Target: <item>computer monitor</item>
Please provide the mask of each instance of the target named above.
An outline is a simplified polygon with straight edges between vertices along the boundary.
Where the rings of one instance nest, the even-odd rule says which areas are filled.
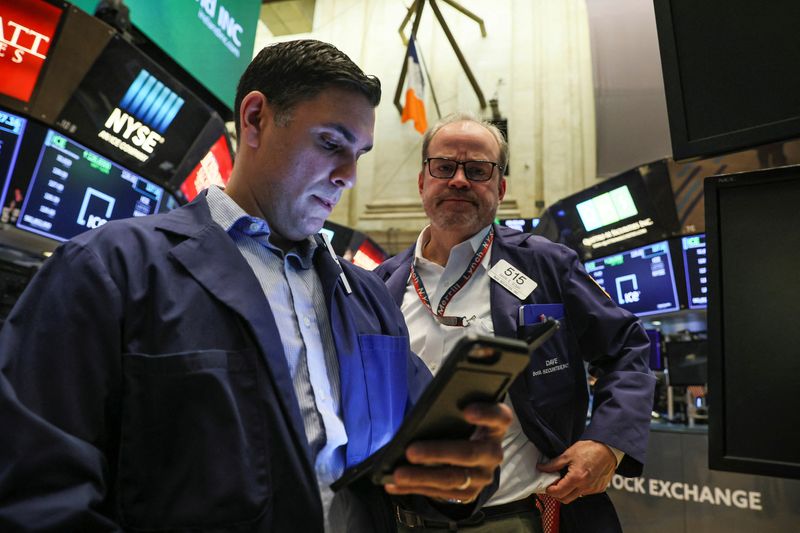
[[[0,185],[0,190],[8,189],[9,179],[19,153],[21,142],[21,138],[24,132],[27,122],[25,118],[0,109]],[[8,213],[4,214],[5,222],[8,220]]]
[[[588,261],[584,265],[587,271],[618,305],[639,316],[676,311],[680,308],[668,241],[661,241],[613,255]]]
[[[187,201],[191,201],[202,191],[213,185],[224,187],[227,183],[232,171],[233,161],[226,134],[222,134],[207,153],[190,173],[188,177],[181,183],[180,190]]]
[[[542,216],[539,225],[530,232],[564,244],[577,252],[582,261],[606,256],[673,236],[680,230],[668,166],[664,160],[653,162],[622,173],[553,203]]]
[[[704,340],[692,340],[688,341],[668,341],[665,346],[667,366],[668,383],[672,386],[684,386],[705,385],[708,381],[707,365],[708,361],[708,343]]]
[[[797,22],[800,18],[800,4],[795,0],[771,0],[766,10],[759,2],[722,0],[656,0],[654,4],[672,146],[675,159],[703,156],[733,151],[800,136],[800,49],[797,45]]]
[[[388,255],[378,244],[364,234],[364,240],[356,249],[352,258],[352,262],[357,265],[368,270],[374,269],[387,259]]]
[[[54,44],[60,20],[67,4],[37,0],[15,0],[0,2],[0,104],[7,106],[19,111],[27,111],[36,91],[39,80]]]
[[[709,357],[709,465],[715,469],[800,479],[800,412],[797,408],[800,373],[800,343],[797,336],[800,311],[800,276],[798,270],[800,247],[800,166],[787,167],[712,177],[705,180],[706,231],[709,273],[708,324]]]
[[[164,194],[163,188],[107,159],[60,133],[47,129],[15,223],[17,228],[60,241],[65,241],[84,231],[100,226],[110,220],[157,213]]]
[[[521,232],[530,233],[538,226],[540,219],[538,218],[513,218],[509,219],[499,219],[498,222],[500,225],[515,229]]]
[[[706,251],[705,233],[681,237],[681,242],[687,297],[687,304],[690,309],[703,309],[707,308],[708,292],[708,259]]]

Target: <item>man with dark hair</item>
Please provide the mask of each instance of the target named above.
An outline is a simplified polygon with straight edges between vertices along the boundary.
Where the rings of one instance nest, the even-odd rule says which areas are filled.
[[[481,437],[471,441],[415,443],[406,450],[410,464],[397,469],[385,490],[371,486],[333,495],[328,484],[386,443],[430,376],[409,350],[408,335],[401,315],[377,277],[337,258],[317,233],[345,189],[354,186],[357,159],[371,149],[380,86],[331,45],[315,41],[295,41],[266,47],[246,70],[237,92],[238,151],[227,189],[211,188],[190,204],[163,215],[111,222],[63,244],[40,270],[11,313],[0,334],[0,530],[97,531],[372,531],[395,528],[385,494],[404,495],[420,511],[441,517],[469,514],[483,501],[501,458],[500,441],[510,421],[510,411],[502,405],[476,404],[466,407],[464,417],[481,428]]]
[[[541,492],[562,502],[561,532],[615,532],[621,528],[605,490],[615,471],[630,476],[641,474],[649,429],[654,380],[648,368],[649,341],[636,317],[616,306],[582,268],[575,253],[562,245],[492,224],[507,187],[503,172],[508,160],[508,146],[497,127],[462,113],[444,118],[424,135],[418,187],[430,225],[422,231],[415,245],[376,268],[402,310],[410,332],[412,348],[434,373],[441,363],[441,354],[466,333],[524,338],[530,327],[551,315],[562,323],[559,332],[531,357],[529,367],[510,389],[509,400],[515,416],[503,443],[504,456],[498,490],[481,510],[482,518],[470,517],[458,531],[480,532],[511,531],[518,532],[541,531],[535,495]],[[448,529],[398,508],[399,529],[405,531],[412,523],[427,526],[429,531]],[[584,360],[597,372],[592,420],[586,425],[588,397]]]

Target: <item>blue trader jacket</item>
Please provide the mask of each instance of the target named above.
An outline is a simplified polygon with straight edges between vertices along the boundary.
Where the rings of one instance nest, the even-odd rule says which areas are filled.
[[[562,315],[561,328],[553,338],[533,354],[528,369],[510,388],[510,398],[526,436],[547,456],[554,458],[579,439],[589,439],[608,444],[626,453],[616,472],[627,477],[641,475],[648,440],[655,380],[648,367],[649,340],[637,318],[614,304],[584,270],[572,250],[539,237],[495,225],[496,233],[491,252],[491,265],[503,259],[539,284],[523,302],[495,281],[490,282],[491,313],[495,335],[525,338],[525,327],[518,326],[519,308],[526,304],[556,304],[542,309]],[[561,531],[608,531],[616,529],[616,516],[606,494],[583,498],[562,508]],[[402,302],[414,253],[414,246],[379,266],[376,272],[384,280],[398,305]],[[587,425],[588,391],[584,361],[594,368],[598,379],[595,385],[591,423]]]
[[[110,223],[62,245],[44,265],[13,310],[0,334],[0,531],[322,531],[323,516],[312,459],[276,322],[255,276],[229,236],[211,220],[204,195],[190,205],[163,215]],[[324,288],[340,369],[343,414],[349,440],[346,452],[348,465],[355,465],[386,442],[394,433],[411,401],[431,377],[419,360],[410,354],[405,323],[382,283],[373,275],[341,261],[353,294],[345,292],[338,267],[323,245],[313,259]]]

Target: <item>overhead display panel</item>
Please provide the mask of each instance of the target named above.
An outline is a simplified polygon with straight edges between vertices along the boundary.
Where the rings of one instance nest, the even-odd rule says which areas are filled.
[[[584,261],[670,237],[676,234],[680,227],[668,169],[665,161],[661,160],[625,172],[560,200],[550,206],[533,232],[564,244],[575,250]]]
[[[132,170],[165,183],[172,177],[212,115],[210,108],[143,54],[120,38],[115,36],[108,44],[58,115],[55,125],[65,133],[114,159]]]
[[[36,84],[51,47],[62,13],[62,9],[42,0],[0,0],[0,94],[13,100],[2,99],[2,103],[13,105],[15,100],[19,103],[26,103],[30,102]]]
[[[231,110],[234,104],[236,83],[252,58],[261,0],[198,0],[159,2],[148,0],[126,0],[125,4],[129,9],[130,19],[134,26],[143,33]],[[81,0],[75,4],[92,14],[99,2],[95,0]]]

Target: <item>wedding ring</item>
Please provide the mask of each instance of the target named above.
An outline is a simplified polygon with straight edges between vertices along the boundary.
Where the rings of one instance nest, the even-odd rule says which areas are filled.
[[[465,477],[465,481],[460,485],[455,488],[458,490],[464,490],[468,488],[470,486],[471,482],[471,477],[468,472],[464,470]]]

